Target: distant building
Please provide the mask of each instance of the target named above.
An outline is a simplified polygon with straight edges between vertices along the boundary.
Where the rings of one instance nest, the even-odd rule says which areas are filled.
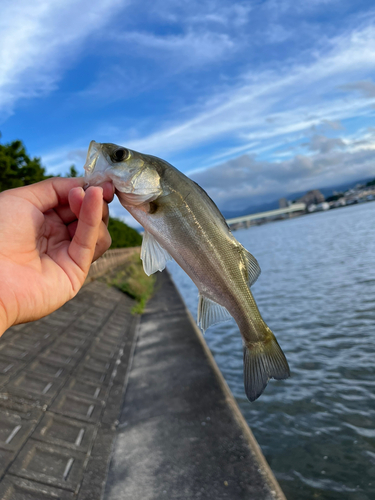
[[[311,205],[319,205],[319,204],[324,202],[325,198],[323,194],[318,190],[312,190],[307,193],[296,201],[296,203],[305,203],[308,208]]]
[[[290,205],[289,201],[285,198],[281,198],[280,200],[279,198],[279,208],[286,208]]]
[[[330,209],[330,207],[329,203],[325,202],[321,202],[323,203],[319,203],[316,207],[316,211],[325,211]]]

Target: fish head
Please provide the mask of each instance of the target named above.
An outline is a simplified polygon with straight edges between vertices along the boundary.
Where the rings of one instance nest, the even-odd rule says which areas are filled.
[[[162,191],[160,180],[160,176],[152,161],[151,157],[112,143],[99,143],[91,141],[88,151],[85,165],[84,166],[87,185],[99,185],[108,180],[112,181],[120,200],[123,205],[139,205],[147,201],[152,201],[158,197]]]

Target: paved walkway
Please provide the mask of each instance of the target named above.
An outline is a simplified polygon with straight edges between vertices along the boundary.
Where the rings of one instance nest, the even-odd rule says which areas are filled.
[[[76,298],[48,317],[36,322],[11,328],[0,338],[0,500],[72,500],[99,500],[106,477],[109,457],[126,382],[127,369],[133,350],[136,327],[136,320],[130,313],[133,301],[120,292],[99,282],[93,282],[83,288]]]
[[[0,340],[0,500],[194,500],[248,499],[257,500],[285,500],[252,435],[241,415],[218,369],[167,273],[158,274],[157,290],[138,326],[138,320],[129,312],[134,302],[117,290],[95,280],[84,287],[75,299],[47,318],[8,330]],[[137,329],[139,337],[134,351]]]

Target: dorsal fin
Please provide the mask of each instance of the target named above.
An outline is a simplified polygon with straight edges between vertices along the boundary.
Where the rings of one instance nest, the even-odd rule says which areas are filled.
[[[260,266],[254,256],[244,248],[242,248],[242,253],[246,264],[248,277],[248,284],[250,288],[257,280],[261,272]]]

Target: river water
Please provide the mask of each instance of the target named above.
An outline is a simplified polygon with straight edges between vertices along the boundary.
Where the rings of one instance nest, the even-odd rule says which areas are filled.
[[[243,382],[242,344],[238,329],[233,320],[209,328],[205,337],[214,357],[288,500],[338,500],[375,500],[375,202],[323,212],[237,231],[233,234],[258,260],[263,273],[252,290],[263,317],[275,334],[289,361],[292,377],[285,381],[270,381],[263,395],[255,403],[249,403],[244,395]],[[196,286],[174,262],[167,266],[188,307],[195,317],[198,302]]]

